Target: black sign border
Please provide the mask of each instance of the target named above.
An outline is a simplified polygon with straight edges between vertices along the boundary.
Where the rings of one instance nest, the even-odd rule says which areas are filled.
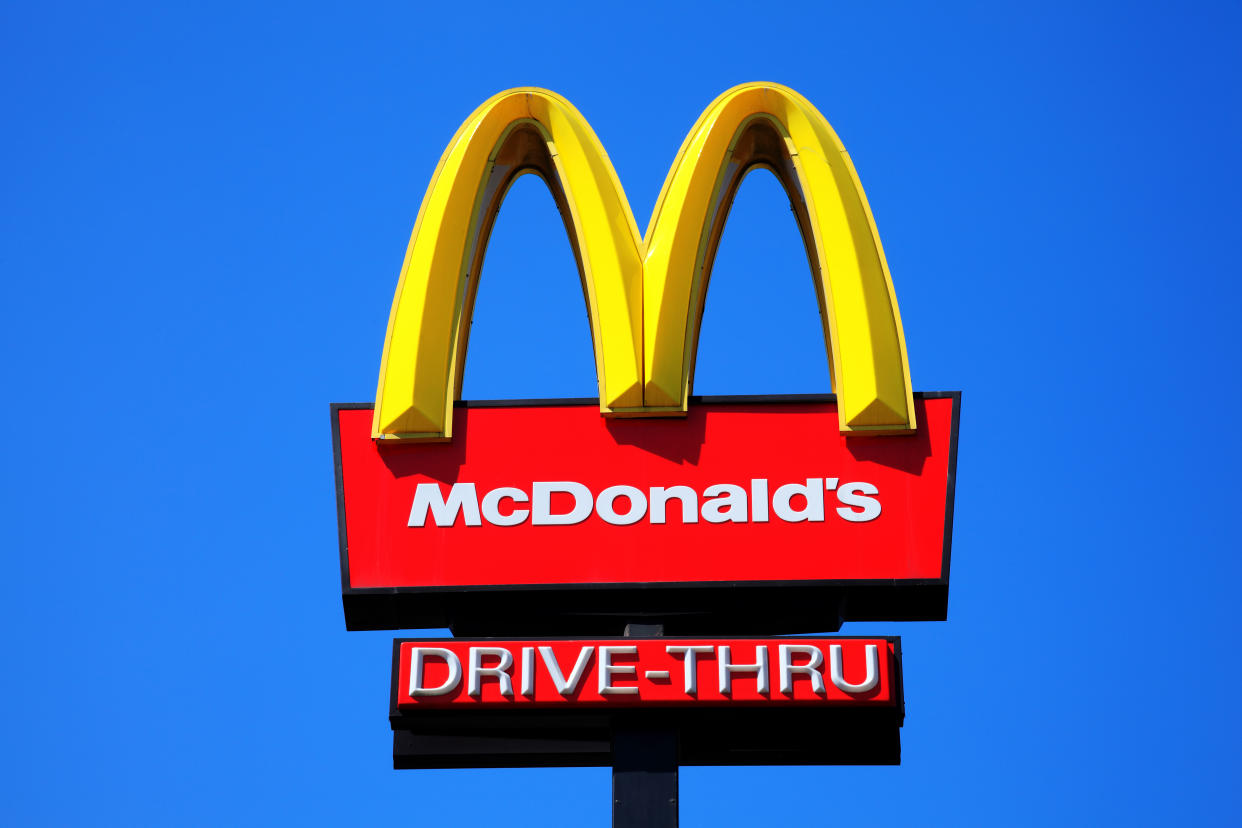
[[[335,471],[342,601],[348,631],[450,628],[455,636],[548,636],[560,633],[592,638],[618,634],[631,622],[664,624],[667,636],[832,632],[845,621],[939,621],[947,618],[961,392],[915,392],[915,399],[952,399],[952,408],[941,575],[934,579],[868,579],[492,585],[356,588],[350,587],[339,413],[343,410],[373,410],[373,403],[331,403],[330,408]],[[836,394],[807,395],[691,396],[689,404],[836,404]],[[455,408],[599,406],[595,398],[513,400],[457,401]]]

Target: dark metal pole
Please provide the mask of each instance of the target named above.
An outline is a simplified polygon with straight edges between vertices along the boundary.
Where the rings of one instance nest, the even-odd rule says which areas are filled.
[[[661,723],[642,716],[628,717],[618,716],[613,733],[613,828],[677,828],[679,819],[678,792],[679,733],[674,722]],[[630,624],[625,627],[625,636],[663,636],[663,625]]]

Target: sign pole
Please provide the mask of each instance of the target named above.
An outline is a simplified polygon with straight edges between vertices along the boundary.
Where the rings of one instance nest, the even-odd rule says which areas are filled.
[[[613,800],[613,828],[677,828],[679,821],[678,782],[679,750],[679,734],[675,725],[654,723],[640,719],[620,718],[614,727],[612,784]],[[663,635],[663,624],[627,624],[624,633],[625,637],[654,637]]]

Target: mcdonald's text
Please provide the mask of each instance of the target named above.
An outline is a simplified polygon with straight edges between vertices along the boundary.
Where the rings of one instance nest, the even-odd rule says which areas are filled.
[[[839,483],[839,478],[809,477],[802,483],[785,483],[769,496],[770,484],[767,478],[751,479],[748,488],[732,483],[715,483],[699,491],[687,485],[653,486],[644,490],[630,485],[609,485],[594,495],[588,486],[574,481],[533,482],[528,488],[501,485],[486,492],[481,499],[474,482],[456,482],[445,491],[440,483],[418,483],[407,523],[411,527],[450,527],[460,522],[466,526],[519,526],[529,519],[534,526],[563,526],[579,524],[594,514],[609,525],[624,526],[645,520],[652,524],[666,524],[672,515],[682,523],[723,523],[767,522],[771,516],[788,523],[825,521],[825,491],[834,492],[840,505],[833,510],[840,519],[858,523],[874,520],[882,513],[877,488],[869,482]],[[560,499],[563,509],[554,508],[553,499]],[[530,504],[530,508],[520,508],[518,504]]]

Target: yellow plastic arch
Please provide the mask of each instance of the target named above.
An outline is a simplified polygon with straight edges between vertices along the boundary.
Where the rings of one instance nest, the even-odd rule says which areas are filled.
[[[518,175],[531,171],[544,177],[560,209],[578,264],[591,321],[602,413],[627,417],[684,414],[692,384],[699,325],[712,261],[734,193],[746,172],[759,165],[771,169],[784,184],[798,217],[819,298],[842,431],[907,432],[916,427],[906,354],[895,296],[872,216],[852,164],[828,122],[799,94],[775,84],[746,84],[727,91],[708,108],[688,135],[667,178],[645,240],[639,237],[632,212],[602,145],[580,113],[561,96],[534,87],[511,90],[490,98],[463,124],[443,154],[420,210],[393,302],[379,378],[373,432],[376,439],[450,439],[453,399],[459,396],[471,313],[488,236],[507,189]]]
[[[692,383],[699,325],[712,261],[734,195],[746,171],[760,165],[775,172],[789,195],[806,247],[819,300],[833,385],[837,392],[841,431],[913,431],[915,424],[907,357],[896,298],[876,228],[858,176],[840,140],[822,115],[800,94],[776,84],[745,84],[727,91],[709,106],[687,136],[666,180],[647,233],[644,269],[644,402],[650,408],[665,406],[684,411]]]
[[[470,316],[488,234],[507,188],[521,173],[536,172],[546,180],[562,213],[577,258],[591,321],[602,409],[642,406],[641,367],[641,243],[629,205],[601,144],[581,114],[559,95],[534,88],[505,91],[488,100],[464,122],[444,153],[425,196],[407,252],[391,311],[380,373],[373,429],[375,438],[446,439],[451,436],[453,399],[460,391]]]

